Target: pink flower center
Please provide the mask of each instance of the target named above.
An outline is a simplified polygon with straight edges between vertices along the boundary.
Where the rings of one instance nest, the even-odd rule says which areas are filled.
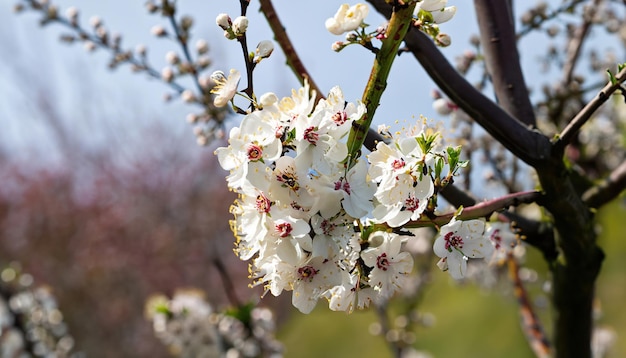
[[[412,196],[409,196],[405,201],[404,205],[405,209],[414,213],[417,209],[418,211],[420,200]]]
[[[255,207],[259,213],[270,213],[271,201],[262,193],[257,196],[255,204]]]
[[[280,223],[275,226],[278,235],[282,238],[289,236],[293,229],[292,225],[289,223]]]
[[[382,253],[381,255],[377,257],[377,260],[376,265],[378,269],[385,271],[389,270],[388,269],[391,265],[391,263],[387,257],[387,255],[386,253]]]
[[[333,115],[332,118],[336,125],[340,126],[346,122],[348,118],[347,113],[344,111],[340,111],[342,112],[338,112]]]
[[[298,274],[298,278],[301,280],[306,280],[310,282],[312,281],[314,277],[319,271],[320,270],[316,270],[313,266],[308,265],[298,268],[297,272]]]
[[[349,183],[342,178],[342,179],[336,182],[335,183],[335,190],[341,190],[345,191],[348,195],[351,195],[351,188]]]
[[[326,220],[323,220],[320,226],[322,230],[325,235],[330,235],[333,230],[335,229],[336,225],[337,224],[332,223],[328,220],[324,219]]]
[[[317,142],[319,138],[319,134],[316,132],[314,131],[316,130],[315,127],[310,127],[304,130],[304,139],[310,143],[314,145],[316,145]]]
[[[405,163],[404,159],[395,159],[392,163],[392,167],[394,170],[398,170],[404,167],[406,163]]]
[[[460,249],[463,247],[463,240],[460,236],[454,235],[454,232],[449,232],[444,236],[445,244],[445,249],[451,253],[453,248]]]
[[[247,149],[247,155],[249,160],[252,161],[257,161],[261,159],[262,159],[262,157],[263,151],[261,147],[255,144],[250,144]]]
[[[500,235],[500,231],[499,229],[495,229],[493,233],[491,235],[491,239],[493,242],[496,249],[500,249],[502,242],[502,238]]]

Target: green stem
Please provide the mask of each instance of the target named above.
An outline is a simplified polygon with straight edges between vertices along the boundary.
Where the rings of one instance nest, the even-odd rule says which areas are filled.
[[[386,32],[386,37],[383,41],[380,51],[377,54],[362,99],[363,102],[366,106],[366,113],[358,120],[354,122],[349,134],[348,143],[348,167],[350,168],[355,164],[379,103],[387,84],[387,79],[392,65],[398,53],[399,47],[408,31],[412,20],[415,7],[415,3],[405,7],[395,7],[390,19]]]

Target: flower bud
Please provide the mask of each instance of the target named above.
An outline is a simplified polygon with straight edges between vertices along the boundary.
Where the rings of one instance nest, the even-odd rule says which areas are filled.
[[[90,25],[94,28],[100,27],[102,24],[102,20],[97,16],[92,16],[89,21]]]
[[[196,42],[196,49],[198,53],[199,54],[203,54],[207,53],[209,49],[207,41],[201,39]]]
[[[345,44],[344,43],[340,41],[337,41],[333,43],[331,47],[333,51],[338,52],[342,50],[345,46]]]
[[[246,16],[238,16],[233,22],[232,29],[236,36],[242,36],[246,31],[248,27],[249,22]]]
[[[262,107],[268,107],[278,102],[278,98],[274,93],[270,92],[264,94],[259,98],[259,102]]]
[[[273,45],[272,41],[266,40],[260,42],[257,46],[256,51],[255,61],[256,63],[260,62],[263,58],[268,58],[272,53],[274,49],[274,45]]]
[[[170,52],[167,52],[165,57],[167,62],[170,64],[178,64],[180,61],[180,59],[178,55],[173,51],[168,51]]]
[[[166,67],[162,69],[161,73],[161,77],[164,81],[169,83],[170,82],[172,81],[174,77],[174,73],[171,67]]]
[[[436,36],[435,41],[435,42],[438,46],[445,47],[449,46],[451,44],[451,40],[450,36],[444,33],[440,33]]]
[[[195,96],[192,91],[187,89],[182,92],[181,97],[183,101],[189,103],[195,101]]]
[[[222,13],[216,17],[216,24],[222,28],[224,30],[225,30],[231,27],[232,22],[228,14]]]
[[[151,28],[151,32],[154,36],[161,37],[166,36],[167,33],[163,26],[160,25],[156,25]]]

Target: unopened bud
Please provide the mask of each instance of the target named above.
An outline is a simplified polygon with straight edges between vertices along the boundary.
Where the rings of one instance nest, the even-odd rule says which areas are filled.
[[[151,32],[154,36],[161,37],[166,36],[167,33],[163,26],[159,25],[156,25],[151,28]]]
[[[242,36],[246,31],[248,27],[249,22],[246,16],[239,16],[233,21],[232,28],[236,36]]]
[[[184,90],[181,95],[182,100],[185,102],[189,103],[195,101],[195,96],[191,90]]]
[[[167,52],[165,57],[167,62],[170,64],[177,64],[180,62],[180,58],[179,57],[174,51],[171,51]]]
[[[440,33],[436,36],[435,41],[435,42],[438,46],[445,47],[449,46],[451,44],[451,40],[450,36],[444,33]]]
[[[201,39],[196,42],[196,49],[199,55],[200,54],[204,54],[208,52],[209,48],[207,41]]]
[[[331,47],[333,51],[338,52],[342,50],[345,46],[345,44],[344,43],[340,41],[337,41],[333,43]]]
[[[255,62],[259,62],[264,58],[268,58],[272,53],[274,49],[274,45],[273,45],[272,41],[266,40],[260,42],[257,46],[256,51]]]
[[[174,77],[174,73],[171,67],[166,67],[162,69],[161,73],[161,77],[164,81],[169,83],[170,82],[172,81]]]
[[[96,16],[92,16],[89,21],[90,25],[94,28],[97,28],[101,26],[102,25],[102,21],[100,17]]]
[[[230,28],[232,23],[230,17],[227,15],[229,14],[221,13],[216,18],[216,24],[222,28],[224,30]]]

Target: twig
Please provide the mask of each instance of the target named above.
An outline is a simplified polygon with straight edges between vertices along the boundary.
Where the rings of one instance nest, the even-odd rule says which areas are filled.
[[[555,148],[562,151],[567,144],[569,144],[580,129],[591,117],[600,106],[605,103],[614,92],[619,89],[623,90],[621,85],[626,79],[626,66],[615,77],[615,83],[609,83],[605,85],[593,99],[589,102],[585,106],[567,125],[556,139],[555,144]]]
[[[507,260],[509,276],[514,286],[514,293],[517,299],[519,305],[521,325],[522,329],[531,348],[537,357],[542,358],[550,357],[551,349],[549,341],[537,316],[534,311],[527,292],[519,275],[519,267],[516,260],[512,254],[508,254]]]
[[[536,191],[526,191],[506,195],[501,197],[476,204],[472,206],[464,208],[461,214],[456,217],[460,220],[467,220],[490,216],[494,212],[507,208],[511,206],[516,206],[522,204],[535,202],[541,198],[542,194]],[[455,218],[455,213],[450,213],[430,218],[425,218],[414,221],[410,221],[403,227],[408,228],[413,228],[436,225],[439,226],[444,225],[451,221],[454,216]]]
[[[626,187],[626,162],[622,162],[617,168],[612,171],[608,177],[598,184],[587,190],[582,196],[584,202],[592,208],[598,208],[612,200],[620,194]]]
[[[396,6],[390,16],[390,20],[386,30],[386,37],[382,42],[380,50],[377,54],[371,71],[370,76],[362,97],[362,100],[366,107],[366,112],[362,117],[354,122],[349,134],[347,144],[349,153],[348,156],[348,167],[354,166],[355,161],[359,156],[360,151],[382,96],[387,84],[387,79],[394,61],[398,53],[399,48],[410,28],[410,24],[416,4],[412,3],[404,7]]]
[[[216,268],[219,274],[222,281],[224,287],[224,291],[228,298],[231,304],[236,307],[242,307],[243,305],[241,301],[237,296],[231,279],[223,263],[218,256],[214,256],[211,261]]]
[[[271,1],[272,0],[260,0],[260,9],[267,20],[274,34],[276,40],[281,48],[287,59],[287,65],[292,69],[302,86],[307,79],[311,89],[314,90],[316,94],[316,102],[323,98],[322,92],[309,73],[298,55],[279,18]]]

